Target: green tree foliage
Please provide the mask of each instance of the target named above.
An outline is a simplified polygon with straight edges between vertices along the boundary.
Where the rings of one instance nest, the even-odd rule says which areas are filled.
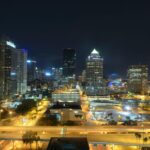
[[[109,123],[107,124],[112,125],[117,125],[117,122],[115,120],[111,120],[107,122]]]
[[[59,125],[59,121],[55,118],[53,117],[43,117],[38,121],[37,125],[43,126],[47,125],[51,126],[55,126]]]
[[[148,141],[148,137],[144,137],[143,140],[143,142],[147,142]]]
[[[141,138],[141,134],[137,132],[135,134],[136,139],[137,138]]]
[[[33,142],[36,142],[36,148],[38,146],[38,142],[40,139],[40,138],[37,133],[37,132],[32,131],[28,131],[24,133],[22,137],[22,139],[23,143],[27,144],[25,145],[30,144],[30,148],[31,150],[31,146]]]
[[[68,121],[62,123],[62,125],[71,126],[75,126],[77,124],[73,121],[68,120]]]
[[[23,99],[22,104],[19,105],[16,109],[16,113],[24,115],[25,114],[33,108],[36,107],[36,102],[33,100],[24,100]]]

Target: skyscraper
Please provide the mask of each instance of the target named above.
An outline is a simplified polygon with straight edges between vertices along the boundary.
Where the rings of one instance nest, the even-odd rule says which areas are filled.
[[[95,48],[88,57],[86,61],[86,81],[88,85],[92,85],[94,86],[98,85],[102,82],[103,78],[103,59],[100,55],[98,51]]]
[[[25,49],[21,49],[19,50],[18,51],[18,64],[17,69],[18,67],[17,72],[17,77],[18,75],[17,80],[17,93],[24,94],[26,92],[27,88],[27,51]]]
[[[66,76],[73,76],[75,74],[76,64],[76,53],[75,49],[67,48],[68,49],[64,49],[63,52],[63,75]]]
[[[31,82],[36,79],[36,61],[34,60],[27,60],[27,83],[30,84],[30,82]]]
[[[23,56],[27,55],[27,53],[23,53],[22,50],[16,48],[16,45],[12,42],[8,40],[4,39],[3,38],[0,42],[0,97],[1,99],[4,98],[12,96],[15,94],[20,93],[24,93],[26,89],[26,84],[25,80],[26,76],[25,65],[26,57],[21,57],[22,54]],[[23,91],[20,88],[22,85]]]
[[[62,67],[58,68],[54,68],[54,66],[51,70],[53,79],[58,80],[60,80],[62,78],[63,72],[63,68]]]
[[[130,92],[139,93],[143,93],[143,94],[147,92],[148,76],[148,66],[146,65],[133,65],[131,66],[130,66],[127,72],[128,80],[128,89]]]

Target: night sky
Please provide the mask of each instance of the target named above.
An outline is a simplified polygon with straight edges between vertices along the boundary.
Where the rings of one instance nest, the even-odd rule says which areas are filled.
[[[0,0],[0,35],[4,34],[8,36],[16,43],[19,48],[28,48],[28,54],[31,58],[35,58],[37,61],[39,66],[43,67],[54,66],[60,66],[62,62],[62,49],[70,47],[77,49],[78,73],[84,68],[85,63],[85,59],[93,48],[96,48],[104,59],[104,70],[106,76],[112,73],[118,73],[125,76],[127,67],[132,64],[146,64],[150,65],[150,4],[144,0],[117,0],[119,1],[111,0],[99,0],[95,1],[83,0],[34,0]]]

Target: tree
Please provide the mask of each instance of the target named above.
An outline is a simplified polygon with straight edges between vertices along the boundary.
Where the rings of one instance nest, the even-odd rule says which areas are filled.
[[[28,131],[24,133],[22,137],[22,139],[23,143],[27,144],[25,145],[30,144],[30,148],[31,150],[31,146],[34,141],[36,142],[36,148],[37,150],[38,142],[40,139],[40,138],[37,133],[37,132],[32,131]]]
[[[77,124],[73,121],[69,120],[67,121],[62,123],[62,125],[71,126],[73,126]]]
[[[136,132],[135,135],[136,138],[140,139],[141,138],[141,134]]]
[[[48,116],[50,117],[41,117],[39,121],[38,119],[37,125],[44,126],[46,125],[55,126],[59,125],[59,121],[57,120],[58,119],[52,116]]]
[[[139,140],[139,144],[140,144],[140,140],[142,136],[140,133],[136,132],[135,135],[135,137]],[[139,148],[140,150],[140,145]]]
[[[113,115],[114,114],[111,113],[107,114],[108,115],[104,118],[108,121],[113,120]]]
[[[22,139],[23,143],[27,144],[25,145],[30,144],[30,150],[31,148],[31,143],[33,142],[32,139],[32,133],[31,132],[33,131],[27,131],[24,135],[23,133]]]
[[[29,111],[33,108],[36,107],[36,102],[33,100],[23,100],[22,103],[23,104],[21,104],[16,108],[16,112],[19,114],[23,115]]]
[[[35,137],[36,147],[37,150],[38,148],[38,142],[40,139],[40,138],[37,134]]]
[[[110,125],[117,125],[117,122],[114,120],[109,120],[108,123]]]
[[[148,141],[148,137],[144,137],[143,140],[144,143]]]

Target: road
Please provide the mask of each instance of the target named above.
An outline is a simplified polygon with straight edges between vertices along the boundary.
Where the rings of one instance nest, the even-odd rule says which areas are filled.
[[[0,139],[9,138],[15,139],[16,138],[21,140],[22,138],[23,133],[30,130],[35,131],[37,131],[41,138],[49,140],[51,138],[49,137],[60,136],[68,136],[83,137],[87,137],[88,141],[91,143],[101,142],[119,145],[123,145],[130,145],[143,144],[143,140],[141,139],[149,132],[150,134],[150,126],[144,126],[144,128],[140,126],[132,127],[134,126],[99,126],[100,122],[98,121],[91,120],[91,116],[89,112],[89,107],[88,109],[89,104],[85,97],[85,99],[82,99],[82,111],[86,113],[86,117],[87,121],[91,126],[80,126],[64,127],[60,126],[58,127],[40,126],[35,126],[37,122],[42,116],[48,106],[48,102],[44,102],[41,106],[38,106],[41,111],[38,111],[35,119],[31,119],[31,115],[32,116],[34,112],[30,111],[27,115],[14,118],[13,119],[13,126],[0,126]],[[139,140],[136,139],[134,133],[136,132],[143,132],[146,134],[142,134],[142,138]],[[9,142],[3,141],[2,144],[4,143],[6,144],[5,150],[7,150],[12,147],[12,142]],[[66,128],[66,133],[63,134],[65,135],[61,135],[62,129],[62,128]],[[22,118],[24,118],[28,121],[22,121]],[[19,143],[17,144],[18,141],[15,141],[15,144],[20,145]],[[149,140],[148,142],[144,143],[145,144],[150,144]],[[116,150],[119,146],[118,146],[114,149]],[[121,146],[120,147],[122,150]]]
[[[22,129],[22,126],[33,126],[31,127],[35,126],[38,121],[43,115],[47,108],[49,104],[49,101],[42,101],[40,105],[36,108],[41,111],[37,111],[33,110],[29,111],[26,115],[22,116],[12,117],[11,121],[11,125],[14,126],[20,126]],[[7,144],[6,145],[6,141],[2,140],[4,141],[1,141],[1,145],[3,145],[3,149],[6,149],[7,150],[12,147],[12,143],[8,141],[7,140]],[[35,115],[37,116],[33,119],[32,120],[33,113],[34,113],[36,112],[36,114]],[[21,131],[20,127],[19,130],[20,131]],[[1,129],[2,127],[2,126],[0,127]],[[0,136],[2,135],[1,133]],[[9,136],[9,133],[8,134]]]
[[[138,132],[150,132],[150,126],[143,126],[145,127],[139,126],[124,126],[120,125],[116,126],[101,126],[95,125],[97,126],[65,126],[65,128],[67,128],[67,131],[73,131],[78,133],[79,132],[83,132],[92,133],[97,132],[95,133],[100,132],[119,133],[124,132],[122,133],[135,132],[133,133]],[[0,131],[6,131],[4,132],[13,131],[25,131],[29,130],[38,131],[44,131],[42,130],[49,131],[61,131],[61,130],[64,126],[0,126]]]
[[[106,144],[111,146],[114,145],[117,147],[128,147],[126,146],[134,147],[134,148],[140,145],[150,146],[150,141],[144,142],[143,141],[143,137],[150,136],[150,134],[142,134],[142,138],[138,139],[137,139],[133,133],[131,134],[110,134],[104,133],[106,134],[98,133],[89,133],[89,134],[73,132],[68,131],[62,135],[57,131],[57,133],[54,129],[52,133],[52,131],[44,132],[38,132],[38,135],[40,135],[40,138],[43,139],[47,140],[47,144],[48,143],[50,138],[53,137],[63,137],[61,136],[70,137],[87,137],[88,140],[91,145],[91,146],[91,150],[93,146],[92,145],[102,145]],[[14,131],[16,132],[2,133],[0,134],[0,138],[14,138],[20,140],[22,140],[22,136],[23,132],[19,132]],[[12,147],[12,142],[10,146],[7,146],[6,150],[8,150],[9,147]],[[21,145],[21,143],[16,145]],[[108,145],[107,147],[109,147]]]
[[[130,143],[134,144],[135,142],[136,144],[134,132],[141,132],[141,134],[146,134],[150,133],[150,128],[148,127],[144,128],[144,129],[141,127],[118,127],[120,128],[113,126],[109,127],[101,126],[102,127],[97,126],[87,127],[83,126],[67,127],[52,127],[44,126],[26,127],[22,127],[2,126],[0,128],[0,138],[21,138],[23,133],[30,130],[35,131],[37,131],[41,137],[42,138],[46,139],[53,136],[61,136],[62,130],[64,128],[65,128],[65,132],[64,134],[68,136],[80,136],[78,137],[84,136],[88,137],[89,142],[93,142],[106,141],[108,140],[108,142],[123,142],[126,143],[128,139],[133,139],[134,137],[134,140],[129,140],[128,143],[132,142]],[[113,136],[120,137],[118,138],[113,138]],[[123,140],[126,139],[126,141]],[[110,136],[110,140],[109,138]],[[106,137],[108,138],[105,138]],[[121,140],[122,138],[122,141]]]

